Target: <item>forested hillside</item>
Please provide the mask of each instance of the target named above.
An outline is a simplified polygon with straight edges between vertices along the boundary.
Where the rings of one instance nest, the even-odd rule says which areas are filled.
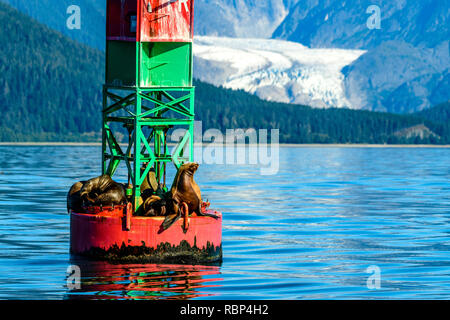
[[[104,56],[101,52],[75,42],[44,26],[4,4],[0,2],[0,43],[0,113],[0,141],[34,141],[39,140],[62,141],[89,139],[86,135],[98,130],[101,119],[99,108],[101,104],[101,84],[103,77],[103,64]]]
[[[449,122],[450,120],[450,101],[446,102],[438,105],[433,108],[425,110],[419,113],[416,114],[421,117],[422,117],[431,121],[440,122]]]
[[[280,140],[285,143],[372,143],[376,144],[423,143],[450,143],[449,121],[439,120],[431,121],[418,115],[404,115],[345,109],[315,109],[305,106],[268,102],[241,91],[232,91],[197,82],[197,97],[196,107],[198,118],[202,120],[204,128],[218,128],[222,130],[229,128],[259,128],[268,129],[275,128],[280,129]],[[449,112],[450,104],[445,108]],[[434,108],[427,110],[432,113]]]
[[[0,3],[0,40],[2,44],[0,50],[0,141],[6,142],[27,141],[99,141],[101,121],[101,91],[104,74],[104,54],[73,41],[42,25],[4,4]],[[281,143],[450,143],[449,121],[432,115],[433,109],[426,114],[412,115],[403,115],[339,109],[314,109],[304,106],[268,102],[241,91],[234,91],[216,87],[196,81],[196,117],[204,122],[203,129],[216,128],[222,130],[237,128],[249,128],[280,129]],[[448,111],[449,105],[439,107]]]

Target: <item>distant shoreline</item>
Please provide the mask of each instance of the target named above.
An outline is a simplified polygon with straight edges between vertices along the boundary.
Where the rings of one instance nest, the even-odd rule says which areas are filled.
[[[280,147],[301,148],[450,148],[450,145],[425,145],[417,144],[419,145],[409,144],[280,144]],[[31,146],[44,146],[49,147],[55,146],[60,146],[87,147],[99,147],[103,144],[99,143],[87,143],[79,142],[81,143],[71,142],[0,142],[0,146],[24,146],[22,147]],[[212,145],[207,143],[203,143],[203,145]],[[241,143],[236,146],[243,146]],[[253,145],[247,145],[245,146],[255,146]],[[175,144],[168,144],[172,146]],[[199,146],[196,143],[195,146]]]

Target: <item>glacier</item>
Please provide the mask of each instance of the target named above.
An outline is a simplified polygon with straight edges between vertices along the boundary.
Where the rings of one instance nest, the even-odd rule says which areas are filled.
[[[345,78],[341,69],[351,64],[367,51],[361,50],[314,48],[309,48],[298,43],[283,40],[265,39],[249,39],[206,36],[197,36],[194,41],[193,49],[194,55],[194,77],[200,80],[214,85],[236,90],[241,89],[266,100],[286,103],[303,104],[318,108],[357,108],[357,106],[352,106],[346,96],[344,85]]]

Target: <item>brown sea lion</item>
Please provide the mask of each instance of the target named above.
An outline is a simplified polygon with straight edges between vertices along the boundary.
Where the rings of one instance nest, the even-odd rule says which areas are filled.
[[[139,209],[133,215],[140,216],[158,216],[153,212],[148,212],[151,208],[148,206],[160,198],[155,199],[155,195],[163,196],[161,195],[165,192],[159,192],[161,191],[157,183],[155,170],[152,168],[146,176],[140,187],[141,194],[139,200]],[[141,174],[145,173],[144,172],[145,168],[141,168]]]
[[[174,213],[179,211],[177,204],[169,197],[162,197],[155,195],[146,200],[146,201],[143,205],[144,216],[166,216]]]
[[[80,191],[80,195],[83,201],[83,206],[111,206],[125,204],[127,201],[126,197],[126,193],[122,185],[118,183],[111,179],[110,175],[102,175],[102,176],[92,179],[86,182]]]
[[[167,215],[165,220],[162,225],[164,230],[168,229],[168,228],[182,216],[181,208],[183,203],[187,204],[189,210],[189,214],[195,213],[199,216],[209,216],[217,219],[218,216],[211,214],[206,214],[202,212],[202,202],[200,188],[194,180],[194,175],[200,165],[196,163],[187,163],[180,167],[174,179],[168,198],[173,201],[173,205],[170,206],[170,210]]]
[[[71,210],[77,213],[82,213],[84,212],[83,205],[83,201],[81,197],[81,190],[86,182],[87,181],[81,181],[83,182],[78,182],[73,185],[72,186],[68,193],[67,198],[67,211],[69,214]]]

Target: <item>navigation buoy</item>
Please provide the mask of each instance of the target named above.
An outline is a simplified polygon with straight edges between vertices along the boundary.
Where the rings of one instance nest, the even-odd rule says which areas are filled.
[[[196,184],[194,188],[198,196],[194,210],[189,197],[175,197],[177,213],[173,223],[163,226],[166,216],[141,216],[137,214],[144,202],[141,190],[146,192],[145,196],[159,197],[162,193],[169,194],[166,184],[167,164],[173,163],[178,171],[183,164],[193,162],[194,146],[194,99],[195,89],[192,84],[193,0],[170,1],[161,6],[159,0],[107,0],[107,13],[106,77],[103,89],[102,176],[113,177],[120,164],[125,164],[128,172],[127,194],[127,204],[108,207],[93,201],[87,206],[80,185],[74,185],[69,194],[68,205],[71,216],[71,252],[92,258],[128,262],[184,263],[195,264],[222,261],[222,213],[208,209],[209,204],[202,201]],[[172,152],[168,151],[167,136],[170,131],[177,127],[186,129],[186,133]],[[126,151],[122,148],[119,138],[128,137],[128,145]],[[126,129],[126,134],[117,132],[118,128]],[[150,184],[154,190],[148,194]],[[151,173],[152,183],[147,182]]]

